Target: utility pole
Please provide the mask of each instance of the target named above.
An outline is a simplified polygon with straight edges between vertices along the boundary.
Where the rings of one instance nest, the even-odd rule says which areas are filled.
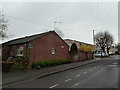
[[[93,30],[93,45],[95,45],[94,33],[95,30]]]

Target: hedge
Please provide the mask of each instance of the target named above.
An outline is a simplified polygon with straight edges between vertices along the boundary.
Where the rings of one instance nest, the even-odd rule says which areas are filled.
[[[36,68],[37,69],[45,67],[53,66],[63,64],[74,62],[71,60],[46,60],[48,61],[43,61],[33,62],[32,64],[32,68]]]

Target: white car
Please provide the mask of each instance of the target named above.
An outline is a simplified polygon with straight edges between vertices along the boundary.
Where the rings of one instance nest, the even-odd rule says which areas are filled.
[[[109,52],[110,55],[114,55],[116,53],[112,52]]]
[[[101,53],[95,53],[94,56],[99,57],[101,57]],[[108,56],[107,54],[103,53],[102,54],[103,57]]]

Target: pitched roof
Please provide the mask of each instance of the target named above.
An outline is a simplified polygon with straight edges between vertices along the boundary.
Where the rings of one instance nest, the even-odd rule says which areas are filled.
[[[92,45],[92,44],[87,43],[75,40],[68,39],[64,39],[64,41],[69,41],[81,43],[81,44]]]
[[[6,45],[11,45],[25,43],[31,41],[35,39],[43,36],[51,32],[55,32],[54,31],[50,31],[48,32],[42,33],[29,36],[27,36],[20,38],[8,41],[9,42],[2,43]]]

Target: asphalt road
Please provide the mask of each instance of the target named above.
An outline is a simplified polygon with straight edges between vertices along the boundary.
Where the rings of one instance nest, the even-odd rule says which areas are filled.
[[[58,73],[52,75],[37,79],[32,81],[26,82],[19,84],[12,85],[6,88],[118,88],[118,83],[119,79],[118,77],[120,70],[120,69],[117,68],[120,68],[118,64],[118,60],[119,60],[117,56],[114,57],[112,57],[108,60],[103,60],[87,65],[81,67],[66,71]]]

